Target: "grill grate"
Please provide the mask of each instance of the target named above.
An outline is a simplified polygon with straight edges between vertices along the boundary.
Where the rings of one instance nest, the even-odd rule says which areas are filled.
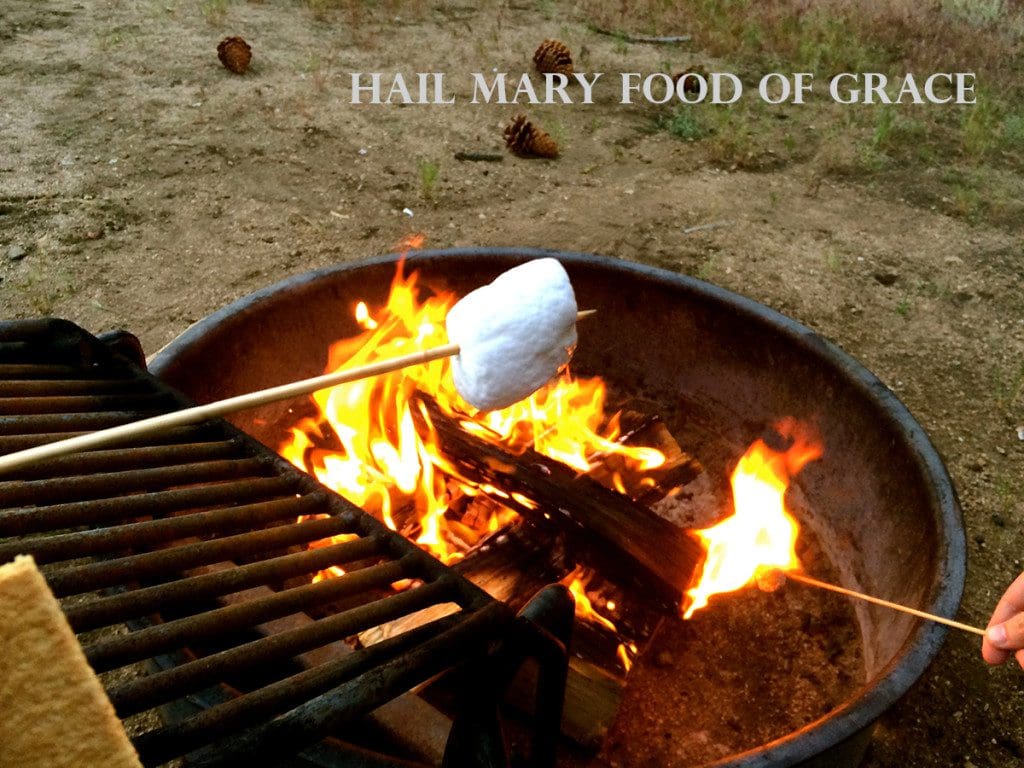
[[[219,704],[184,719],[149,728],[132,739],[145,765],[157,765],[185,755],[189,765],[222,765],[294,754],[357,722],[372,710],[467,659],[476,659],[497,678],[508,678],[509,658],[540,656],[556,683],[565,673],[549,660],[551,646],[565,647],[536,623],[512,616],[508,609],[410,543],[223,420],[177,429],[118,448],[52,459],[0,478],[0,563],[27,552],[39,562],[95,670],[109,672],[146,662],[150,674],[104,676],[108,695],[122,719],[214,690],[232,690]],[[191,403],[145,372],[137,342],[125,335],[104,344],[65,320],[0,322],[0,454],[183,407]],[[299,664],[296,657],[424,608],[443,603],[456,603],[458,612],[367,648],[340,654],[314,666]],[[559,711],[546,703],[547,722],[534,732],[534,758],[549,763]],[[312,575],[333,565],[346,569],[344,576],[312,582]],[[525,650],[502,650],[498,641],[515,635]],[[259,672],[260,684],[242,690],[233,682]],[[347,533],[345,542],[306,549],[309,544]],[[293,620],[277,632],[258,628],[289,617]],[[394,593],[389,584],[413,579],[413,587]],[[129,625],[131,632],[99,631]]]

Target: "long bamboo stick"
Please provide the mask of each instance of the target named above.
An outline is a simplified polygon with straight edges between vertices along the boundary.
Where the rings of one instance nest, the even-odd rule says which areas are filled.
[[[798,572],[785,572],[784,576],[807,585],[823,589],[902,612],[980,636],[985,637],[985,630],[950,619],[862,593],[819,580]]]

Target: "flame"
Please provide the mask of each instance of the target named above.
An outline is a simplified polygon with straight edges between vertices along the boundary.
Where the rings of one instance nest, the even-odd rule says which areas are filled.
[[[734,514],[709,528],[696,532],[707,551],[702,571],[686,594],[688,603],[684,615],[687,620],[698,610],[707,606],[711,596],[738,590],[751,583],[765,570],[800,571],[801,565],[795,549],[800,527],[785,505],[785,495],[791,480],[805,464],[820,457],[822,453],[821,442],[790,418],[775,426],[778,433],[791,442],[790,447],[782,452],[776,451],[759,438],[739,461],[731,477],[734,506]]]
[[[578,618],[597,624],[612,632],[617,632],[617,627],[612,621],[597,611],[587,593],[587,589],[591,580],[595,576],[594,572],[582,566],[577,566],[574,570],[562,579],[561,583],[565,585],[573,595],[575,602],[575,613]]]
[[[567,372],[529,398],[497,413],[479,413],[462,400],[453,386],[449,359],[440,360],[314,393],[315,414],[297,421],[279,451],[284,457],[450,565],[484,536],[501,528],[517,516],[509,507],[536,509],[534,499],[462,477],[442,453],[428,415],[414,394],[419,391],[433,397],[443,412],[459,421],[464,429],[515,452],[531,448],[586,473],[597,458],[616,454],[632,472],[658,467],[665,459],[656,449],[618,444],[622,434],[618,415],[605,415],[606,387],[601,378],[574,378]],[[447,343],[444,320],[457,297],[451,292],[428,293],[414,271],[407,276],[400,261],[385,305],[377,307],[362,299],[349,308],[361,332],[330,346],[326,371],[344,369]],[[485,496],[497,503],[484,505],[457,503],[463,497]],[[423,236],[412,236],[401,243],[403,248],[419,247]]]
[[[569,589],[575,599],[575,614],[578,619],[597,625],[619,636],[617,625],[598,610],[591,598],[591,583],[597,573],[583,566],[578,566],[559,582]],[[629,672],[635,659],[639,652],[637,646],[631,642],[619,642],[616,651],[616,656],[624,672]],[[610,612],[615,611],[616,603],[610,599],[603,602],[604,609]]]

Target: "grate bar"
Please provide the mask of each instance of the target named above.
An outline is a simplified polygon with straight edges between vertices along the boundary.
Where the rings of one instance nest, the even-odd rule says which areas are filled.
[[[152,414],[156,412],[163,412],[175,406],[174,400],[165,394],[157,393],[123,394],[117,393],[108,395],[97,394],[65,396],[42,396],[0,397],[0,414],[7,416],[17,415],[19,419],[19,426],[26,417],[66,414],[68,419],[78,419],[92,411],[104,411],[110,413],[127,410]]]
[[[25,379],[9,381],[0,381],[0,397],[8,398],[19,397],[61,397],[83,395],[100,395],[131,394],[151,392],[152,388],[143,381],[135,379],[104,379],[48,380],[39,380]]]
[[[451,585],[443,580],[428,584],[317,620],[299,628],[273,634],[109,689],[107,693],[119,715],[123,717],[143,711],[188,693],[202,690],[209,685],[259,666],[274,663],[345,638],[375,626],[447,600]],[[346,578],[340,577],[321,584]]]
[[[376,666],[396,657],[465,620],[464,614],[446,616],[363,649],[267,685],[254,692],[246,693],[180,722],[157,729],[135,738],[133,743],[144,762],[157,764],[225,737],[251,723],[278,715]]]
[[[401,559],[367,567],[333,578],[274,593],[268,596],[230,605],[155,625],[124,635],[84,646],[87,661],[98,671],[104,671],[152,656],[177,649],[187,644],[226,634],[370,590],[386,588],[395,581],[412,576],[413,559]]]
[[[79,380],[92,378],[96,373],[100,373],[99,369],[92,369],[78,365],[15,363],[0,363],[0,378],[7,379],[48,379]],[[108,368],[102,371],[103,377],[108,377],[113,371]]]
[[[380,553],[380,542],[371,537],[311,549],[221,571],[193,576],[163,584],[145,587],[97,599],[81,605],[66,607],[65,615],[77,633],[176,607],[189,602],[232,593],[253,587],[306,574],[314,574],[333,565],[340,565],[372,557]]]
[[[89,501],[68,503],[41,508],[29,507],[0,511],[0,536],[24,535],[36,532],[51,531],[82,525],[89,525],[146,515],[156,516],[229,504],[253,502],[293,495],[298,491],[296,478],[278,476],[234,482],[225,482],[203,486]]]
[[[352,526],[343,518],[332,516],[256,531],[248,532],[166,549],[50,571],[47,575],[48,584],[58,597],[92,591],[137,580],[175,577],[180,573],[203,565],[268,553],[288,547],[318,540],[349,532]]]
[[[33,434],[71,430],[92,431],[104,429],[139,420],[153,413],[133,411],[102,411],[104,412],[18,416],[0,416],[0,433],[9,434]]]
[[[324,494],[314,493],[301,497],[294,497],[252,504],[80,532],[43,536],[0,544],[0,561],[6,561],[19,554],[32,554],[39,564],[131,549],[148,547],[190,536],[251,529],[257,525],[316,512],[325,502]]]
[[[237,443],[230,440],[181,443],[176,444],[102,450],[57,457],[19,469],[19,480],[27,480],[60,477],[62,481],[69,476],[156,468],[236,458],[239,452]]]
[[[365,712],[383,704],[390,698],[389,691],[410,689],[445,669],[465,660],[467,648],[474,647],[478,650],[502,625],[504,606],[494,603],[474,613],[450,629],[421,644],[401,657],[388,661],[275,719],[231,737],[230,741],[191,756],[188,764],[194,768],[242,764],[256,755],[266,764],[317,742],[330,733],[342,732]]]
[[[39,506],[73,500],[95,499],[141,491],[151,491],[178,485],[191,485],[267,474],[269,469],[266,463],[256,457],[184,464],[174,466],[66,477],[57,482],[50,480],[16,480],[0,482],[0,504],[8,506],[31,504]]]
[[[68,431],[53,432],[22,435],[0,435],[0,455],[88,433],[83,430],[72,429]],[[182,441],[201,441],[211,430],[209,425],[203,424],[162,430],[159,435],[153,435],[141,440],[127,441],[122,445],[126,447],[167,444]]]

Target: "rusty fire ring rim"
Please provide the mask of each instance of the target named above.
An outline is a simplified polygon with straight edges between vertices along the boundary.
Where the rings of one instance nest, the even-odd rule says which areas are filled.
[[[849,354],[808,327],[755,300],[704,281],[656,267],[602,255],[546,249],[515,247],[463,247],[388,254],[350,261],[296,274],[242,297],[196,323],[152,356],[149,370],[160,378],[165,366],[199,342],[217,326],[259,311],[259,305],[281,293],[337,274],[396,262],[403,257],[409,266],[443,260],[491,258],[513,264],[530,259],[554,257],[566,264],[617,270],[680,290],[781,334],[786,340],[831,364],[874,405],[905,444],[927,485],[933,508],[941,511],[934,599],[921,609],[944,616],[953,616],[959,608],[966,577],[966,539],[961,508],[952,479],[928,435],[907,408],[879,378]],[[922,676],[939,651],[949,629],[934,623],[923,621],[894,659],[871,681],[840,706],[802,728],[764,745],[702,766],[706,768],[745,768],[795,766],[856,740]]]

